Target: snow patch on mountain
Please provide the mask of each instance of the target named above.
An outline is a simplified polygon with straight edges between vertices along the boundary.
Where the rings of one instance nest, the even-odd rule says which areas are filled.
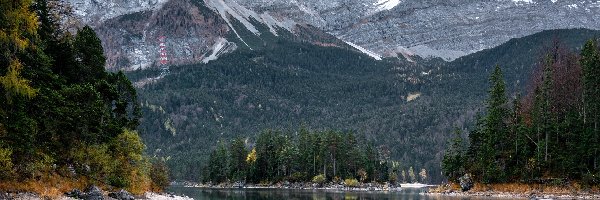
[[[230,20],[229,15],[244,25],[245,28],[251,32],[256,35],[261,35],[261,33],[251,22],[251,18],[266,25],[271,33],[277,36],[278,35],[277,31],[279,27],[287,30],[291,32],[293,28],[296,24],[292,20],[284,19],[280,21],[276,19],[271,15],[267,12],[259,14],[240,5],[236,2],[232,0],[205,0],[208,7],[219,13],[232,30],[243,43],[247,46],[248,45],[241,37],[233,26]]]
[[[374,5],[378,7],[378,10],[390,10],[399,5],[401,1],[399,0],[378,0]]]
[[[514,4],[529,4],[534,3],[533,0],[511,0],[516,3]]]
[[[285,19],[281,21],[279,21],[267,12],[265,12],[259,15],[259,16],[261,20],[260,21],[267,25],[271,33],[275,35],[276,36],[278,36],[277,29],[278,28],[283,28],[288,31],[292,33],[293,27],[297,24],[293,21],[288,19]]]
[[[205,2],[209,7],[217,12],[225,21],[234,33],[240,40],[244,44],[249,47],[249,46],[242,38],[238,33],[232,24],[230,20],[228,15],[230,15],[242,23],[248,30],[257,35],[261,34],[260,33],[247,19],[248,18],[244,17],[237,12],[233,9],[227,4],[226,4],[224,0],[205,0]]]
[[[578,5],[576,4],[571,4],[566,6],[570,9],[577,9],[578,7]]]
[[[358,50],[368,55],[376,60],[382,60],[381,56],[360,46],[353,43],[352,42],[344,41],[344,42]]]
[[[231,42],[229,42],[224,38],[219,38],[215,44],[213,45],[211,55],[210,55],[206,57],[202,60],[203,63],[207,63],[214,60],[218,59],[219,57],[220,56],[226,53],[234,51],[237,47],[235,43]]]

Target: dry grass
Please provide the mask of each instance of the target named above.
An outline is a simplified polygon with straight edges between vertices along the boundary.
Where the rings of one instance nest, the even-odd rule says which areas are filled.
[[[438,185],[438,186],[434,188],[430,188],[429,192],[436,193],[443,193],[453,191],[460,191],[461,189],[459,184],[455,183],[448,183],[450,184],[446,184]]]
[[[0,182],[0,191],[21,192],[32,192],[37,194],[45,198],[56,199],[62,196],[66,192],[70,191],[76,188],[82,190],[89,184],[89,181],[83,178],[76,179],[65,177],[60,176],[56,174],[50,174],[52,175],[43,176],[36,180],[16,181]]]
[[[575,194],[584,192],[589,193],[599,193],[598,187],[594,187],[590,189],[583,189],[579,183],[573,183],[566,185],[562,186],[558,186],[545,184],[532,184],[514,183],[492,184],[482,184],[476,183],[471,191],[474,192],[492,192],[515,193],[523,194],[536,193],[553,194],[562,195]]]
[[[74,189],[84,190],[91,185],[96,185],[105,191],[109,191],[115,189],[108,186],[97,181],[93,181],[83,176],[75,178],[62,176],[55,173],[53,173],[33,179],[29,179],[24,181],[0,181],[0,191],[15,192],[31,192],[39,195],[40,197],[52,199],[56,199],[64,196],[64,193],[72,191]],[[151,189],[151,181],[148,177],[134,171],[131,178],[134,184],[128,188],[124,188],[135,195],[143,194]]]

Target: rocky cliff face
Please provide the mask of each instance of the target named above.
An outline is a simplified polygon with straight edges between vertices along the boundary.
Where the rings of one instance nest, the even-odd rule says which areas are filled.
[[[407,55],[414,54],[424,57],[433,56],[451,60],[470,53],[495,46],[514,38],[532,34],[543,30],[565,28],[579,28],[600,29],[600,1],[591,0],[331,0],[327,1],[313,0],[301,1],[259,0],[238,0],[240,4],[255,10],[274,12],[300,22],[312,24],[342,39],[359,45],[384,56],[394,56],[400,53]]]
[[[131,69],[143,68],[155,65],[159,53],[157,37],[163,35],[167,37],[167,45],[170,62],[174,64],[191,63],[216,59],[218,55],[232,50],[240,46],[249,46],[239,32],[250,32],[256,35],[262,34],[256,27],[257,23],[264,25],[275,35],[282,30],[293,32],[298,30],[297,24],[310,25],[341,39],[376,58],[380,56],[417,55],[424,57],[440,57],[446,60],[451,60],[476,51],[496,46],[513,38],[520,37],[544,30],[563,28],[579,28],[600,29],[600,1],[580,0],[332,0],[325,1],[317,0],[137,0],[130,1],[117,0],[68,0],[73,6],[76,14],[83,22],[95,26],[103,40],[108,58],[108,67]],[[230,33],[237,40],[235,44],[225,39]],[[248,30],[236,30],[235,24],[241,24],[237,29],[243,28]],[[294,32],[301,35],[307,34]]]
[[[206,59],[217,50],[215,46],[222,45],[221,48],[235,48],[235,44],[229,44],[224,38],[229,30],[223,20],[208,9],[202,10],[202,7],[189,1],[169,1],[158,7],[151,7],[125,14],[106,20],[95,27],[96,31],[102,39],[107,57],[108,68],[117,69],[134,69],[151,67],[158,65],[159,53],[159,37],[165,36],[165,42],[169,64],[181,64],[196,63]],[[98,14],[93,17],[106,18]]]

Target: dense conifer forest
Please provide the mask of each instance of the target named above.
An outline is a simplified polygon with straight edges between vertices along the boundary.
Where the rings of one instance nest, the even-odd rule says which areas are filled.
[[[566,47],[558,39],[546,46],[543,54],[538,58],[534,70],[522,95],[509,96],[501,66],[497,66],[489,78],[490,84],[485,111],[478,117],[473,129],[468,133],[468,137],[458,128],[455,132],[455,137],[445,154],[442,164],[444,173],[450,181],[457,181],[460,176],[469,173],[477,181],[483,183],[503,183],[512,182],[564,184],[574,180],[587,187],[600,185],[600,156],[599,152],[600,132],[598,125],[600,117],[600,50],[596,39],[591,39],[577,52]]]
[[[202,171],[219,141],[229,141],[240,137],[253,143],[261,130],[270,129],[292,132],[299,129],[302,124],[314,131],[336,130],[352,131],[359,137],[371,141],[376,148],[389,150],[391,159],[400,162],[400,168],[406,172],[409,168],[424,169],[430,174],[429,180],[435,183],[444,181],[440,165],[448,140],[454,137],[453,126],[467,133],[474,123],[477,114],[482,108],[488,85],[487,77],[496,64],[502,64],[505,74],[507,96],[513,96],[526,90],[526,84],[544,47],[555,38],[560,39],[570,51],[577,49],[589,38],[598,35],[597,31],[579,29],[546,31],[522,38],[511,40],[501,46],[472,54],[448,63],[438,59],[418,59],[414,64],[401,57],[377,61],[361,53],[343,48],[318,46],[290,35],[283,37],[269,36],[267,31],[259,37],[249,33],[241,33],[254,50],[243,48],[209,63],[170,67],[170,73],[157,81],[137,88],[144,115],[139,128],[151,154],[169,158],[167,162],[175,179],[199,181],[204,180]],[[135,82],[160,76],[160,69],[147,69],[126,73]]]
[[[240,182],[245,183],[273,183],[285,181],[290,182],[312,182],[319,183],[330,182],[339,183],[345,179],[346,183],[351,181],[389,183],[394,184],[412,182],[428,182],[427,170],[423,169],[416,171],[411,167],[406,169],[401,168],[400,162],[391,160],[389,150],[378,149],[373,143],[359,138],[353,132],[327,131],[310,131],[302,127],[299,131],[288,133],[280,131],[266,130],[259,133],[255,143],[249,144],[242,138],[233,139],[228,143],[220,142],[215,150],[211,152],[208,164],[204,169],[204,181],[215,184]]]

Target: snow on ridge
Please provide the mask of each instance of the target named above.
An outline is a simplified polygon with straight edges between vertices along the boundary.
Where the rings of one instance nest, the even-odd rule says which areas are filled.
[[[259,15],[259,16],[262,22],[267,25],[271,33],[275,35],[276,36],[278,36],[277,29],[275,28],[279,27],[283,28],[292,33],[293,27],[297,24],[291,20],[285,20],[281,22],[276,19],[271,15],[267,12],[265,12]]]
[[[401,1],[399,0],[378,0],[378,2],[373,5],[377,6],[379,11],[386,10],[390,10],[400,4]]]
[[[250,46],[243,40],[234,27],[229,19],[228,14],[232,15],[233,17],[238,18],[236,17],[242,18],[241,16],[236,14],[236,16],[230,13],[234,13],[232,9],[228,6],[227,6],[223,0],[205,0],[206,5],[217,12],[228,25],[241,42],[245,44],[248,48]],[[247,28],[251,31],[253,31],[250,29],[257,31],[255,27],[250,24],[252,28],[246,27]],[[247,20],[243,20],[246,21],[247,23]]]
[[[376,60],[382,60],[381,56],[373,52],[366,49],[351,42],[345,41],[344,42],[360,51],[372,57]]]
[[[537,4],[532,0],[511,0],[515,3],[514,4],[518,6],[521,5],[521,6],[529,4]]]
[[[534,3],[533,0],[512,0],[513,2],[518,3]]]
[[[279,21],[273,17],[267,12],[259,14],[240,5],[236,2],[232,0],[205,0],[206,4],[212,9],[219,13],[228,25],[234,32],[241,41],[247,46],[248,45],[241,37],[237,32],[233,26],[228,16],[228,15],[234,18],[244,25],[245,28],[251,32],[256,35],[260,35],[262,33],[249,21],[253,18],[258,21],[266,25],[271,33],[278,36],[277,29],[279,27],[283,28],[291,32],[292,29],[295,23],[288,20]]]

